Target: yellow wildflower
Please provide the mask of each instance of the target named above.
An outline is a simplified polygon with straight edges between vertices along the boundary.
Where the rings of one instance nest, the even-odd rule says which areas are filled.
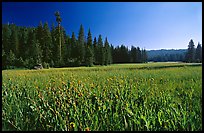
[[[75,127],[75,123],[73,122],[71,122],[70,125],[71,128],[74,128]]]

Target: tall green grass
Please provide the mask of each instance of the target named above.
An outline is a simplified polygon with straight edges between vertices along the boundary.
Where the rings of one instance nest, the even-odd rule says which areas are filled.
[[[70,68],[39,70],[21,70],[3,71],[2,94],[2,130],[15,130],[32,131],[38,130],[42,131],[46,130],[51,131],[79,131],[77,130],[118,131],[198,131],[202,130],[202,70],[201,66],[193,66],[181,63],[153,63],[149,64],[134,64],[114,65],[105,67],[81,68]]]

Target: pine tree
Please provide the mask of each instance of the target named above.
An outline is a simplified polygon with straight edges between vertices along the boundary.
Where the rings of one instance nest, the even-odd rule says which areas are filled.
[[[104,65],[105,61],[105,57],[104,53],[103,42],[102,37],[103,36],[99,35],[98,40],[98,62],[100,65]]]
[[[29,59],[33,52],[32,51],[32,42],[34,38],[33,33],[34,35],[33,30],[29,30],[28,32],[27,43],[27,53],[26,51],[25,56],[26,54],[25,59]]]
[[[87,40],[87,46],[86,44],[85,51],[86,51],[85,54],[85,62],[86,66],[92,66],[93,64],[93,55],[94,57],[92,42],[92,38],[90,29],[89,28]]]
[[[18,31],[16,25],[12,24],[11,27],[11,34],[10,38],[11,44],[11,49],[15,56],[18,57],[19,57],[19,44]]]
[[[58,10],[56,13],[55,11],[56,20],[58,24],[57,31],[58,31],[57,34],[57,43],[58,41],[57,46],[57,56],[56,54],[57,59],[55,64],[58,66],[60,66],[62,61],[61,50],[61,44],[62,46],[61,41],[61,30],[60,32],[61,27],[60,24],[62,20],[60,16],[60,14]]]
[[[3,24],[2,27],[2,69],[6,69],[7,68],[9,64],[8,63],[8,58],[9,60],[8,55],[10,54],[10,50],[13,49],[14,51],[14,47],[12,46],[11,45],[11,40],[10,42],[11,36],[11,26],[6,24]]]
[[[95,36],[94,38],[93,44],[94,54],[94,63],[95,65],[98,64],[98,45],[97,47],[98,43],[97,45],[97,40]]]
[[[72,32],[71,43],[71,50],[72,48],[71,57],[72,59],[76,60],[78,56],[78,52],[77,54],[78,50],[77,42],[74,32]]]
[[[200,43],[198,43],[195,54],[195,58],[196,62],[202,62],[202,47]]]
[[[71,58],[71,50],[72,52],[71,45],[71,40],[69,36],[69,34],[65,39],[65,54],[64,58],[65,66],[69,66],[69,61]]]
[[[147,52],[144,48],[143,53],[143,55],[144,59],[143,57],[144,61],[143,59],[144,63],[147,63],[148,61],[148,57]]]
[[[131,55],[131,61],[132,63],[136,63],[137,61],[137,51],[136,47],[132,46],[131,47],[131,53],[130,51]]]
[[[188,48],[186,55],[186,62],[189,62],[190,63],[195,61],[195,46],[193,40],[191,39],[189,43]]]
[[[61,31],[60,29],[61,33],[60,32],[61,36],[60,34],[61,38],[61,62],[60,66],[64,66],[64,65],[66,62],[64,60],[66,53],[65,54],[66,50],[65,43],[66,36],[66,32],[62,26],[61,27]]]
[[[27,42],[28,38],[27,40],[28,35],[27,28],[22,28],[21,31],[21,35],[19,40],[20,44],[19,49],[20,53],[19,56],[23,58],[21,59],[27,59],[25,58],[29,56],[28,49],[28,43]]]
[[[79,32],[78,37],[78,44],[77,42],[78,46],[78,60],[81,62],[79,63],[83,63],[84,62],[85,50],[84,44],[85,42],[84,29],[81,23]]]
[[[141,63],[146,63],[147,61],[147,54],[145,49],[142,49],[141,52]]]
[[[41,20],[36,30],[36,39],[37,39],[39,43],[41,48],[44,49],[43,43],[44,41],[43,35],[44,37],[44,31],[42,22]]]
[[[55,65],[55,63],[57,59],[56,57],[57,53],[56,54],[57,50],[56,52],[57,46],[56,31],[54,24],[55,23],[52,23],[51,30],[51,36],[52,40],[51,49],[51,63],[52,65],[50,66],[54,67]]]
[[[15,62],[16,58],[15,54],[11,51],[13,50],[10,50],[6,60],[7,60],[7,66],[10,68],[14,66],[15,66]]]
[[[2,70],[6,69],[7,63],[7,57],[5,52],[3,48],[2,49]]]
[[[137,63],[141,63],[142,60],[141,51],[139,47],[137,47],[137,56],[135,57],[137,57],[136,61]]]
[[[10,39],[10,34],[11,34],[10,30],[10,26],[8,25],[2,25],[2,48],[4,48],[5,55],[6,54],[8,54],[9,53],[11,48]]]
[[[46,22],[43,27],[43,40],[42,51],[42,55],[43,59],[42,57],[43,62],[50,63],[51,63],[51,59],[52,53],[51,54],[52,44],[52,39],[48,24],[47,22]]]
[[[111,64],[111,50],[108,42],[107,37],[106,37],[104,45],[104,52],[105,56],[104,54],[105,58],[105,63],[104,61],[105,65]]]
[[[111,48],[111,58],[110,61],[112,65],[113,62],[113,57],[114,47],[111,43],[110,50]]]
[[[32,39],[31,43],[32,41],[31,46],[32,44],[31,48],[32,47],[31,51],[32,49],[32,56],[31,56],[33,59],[35,64],[34,65],[43,63],[42,62],[42,52],[39,41],[36,39],[36,35],[34,31],[32,35],[33,36]]]

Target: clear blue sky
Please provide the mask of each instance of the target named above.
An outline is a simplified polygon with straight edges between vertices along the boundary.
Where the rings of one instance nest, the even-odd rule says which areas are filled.
[[[89,27],[91,29],[92,37],[98,37],[100,33],[104,41],[107,36],[109,42],[116,46],[123,44],[130,47],[132,45],[147,49],[183,49],[187,48],[188,43],[192,37],[196,46],[199,41],[202,45],[202,2],[2,2],[2,23],[14,23],[20,26],[37,26],[41,20],[44,24],[47,21],[50,27],[53,22],[57,25],[54,13],[57,9],[61,13],[62,25],[70,36],[73,30],[78,37],[78,35],[80,24],[84,26],[86,37]]]

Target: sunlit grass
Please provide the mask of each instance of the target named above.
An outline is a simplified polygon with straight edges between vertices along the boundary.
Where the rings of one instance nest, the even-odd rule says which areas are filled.
[[[64,131],[81,130],[85,131],[100,130],[105,131],[110,130],[151,131],[158,131],[162,130],[175,131],[179,130],[186,131],[195,131],[202,130],[202,66],[191,66],[194,64],[176,63],[148,63],[146,64],[120,64],[108,66],[83,67],[69,68],[55,68],[39,70],[6,70],[2,71],[2,130],[45,130]]]

